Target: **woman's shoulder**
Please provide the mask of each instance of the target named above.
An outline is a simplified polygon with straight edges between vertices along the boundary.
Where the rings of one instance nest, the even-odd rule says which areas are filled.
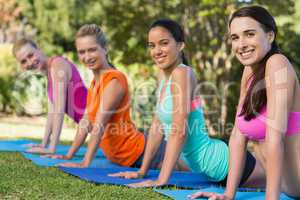
[[[50,57],[50,62],[48,66],[49,72],[52,78],[57,79],[59,79],[70,80],[70,79],[72,75],[72,70],[70,65],[67,60],[60,56]],[[67,79],[64,78],[68,77],[67,78]]]
[[[66,63],[67,61],[65,60],[67,59],[62,56],[56,55],[58,56],[53,56],[49,58],[50,65],[52,66],[57,64]]]
[[[287,75],[287,77],[293,77],[297,78],[296,73],[292,65],[289,60],[285,55],[281,54],[274,54],[267,60],[266,64],[265,77],[270,77],[279,78],[282,76]]]
[[[282,54],[275,54],[271,56],[270,57],[266,63],[266,73],[273,72],[278,70],[285,69],[292,67],[292,66],[290,62],[286,56]]]
[[[127,79],[127,78],[126,74],[121,71],[117,69],[110,69],[106,72],[106,76],[113,78],[121,78],[125,79],[123,78]]]
[[[51,57],[49,62],[49,66],[51,71],[62,70],[68,70],[69,68],[69,64],[67,60],[61,56],[53,56],[55,57]]]
[[[117,81],[118,82],[124,87],[126,86],[128,81],[127,82],[127,78],[126,74],[119,70],[115,69],[111,69],[106,72],[105,82],[109,82],[113,80]]]
[[[184,77],[188,77],[190,78],[191,76],[195,76],[194,72],[192,68],[193,67],[191,67],[187,65],[183,65],[179,67],[176,67],[173,71],[171,77],[172,75],[172,79],[175,78],[175,79],[177,78]]]

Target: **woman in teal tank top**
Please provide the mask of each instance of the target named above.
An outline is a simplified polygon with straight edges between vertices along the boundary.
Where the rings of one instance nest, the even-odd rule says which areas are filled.
[[[200,98],[194,98],[191,102],[190,107],[190,111],[187,115],[187,119],[185,142],[182,146],[182,152],[179,156],[189,168],[192,171],[204,173],[214,181],[221,181],[226,177],[228,170],[228,150],[227,146],[223,141],[209,138],[205,126],[205,122],[203,112],[201,105]],[[172,78],[171,76],[168,80],[161,80],[158,92],[160,101],[157,103],[156,114],[163,128],[163,132],[166,140],[168,140],[170,134],[172,134],[173,118],[173,95],[171,90]],[[191,68],[182,64],[177,67],[184,68],[180,70],[190,71],[192,74]],[[162,94],[163,86],[164,88],[164,94]]]
[[[166,19],[161,19],[153,23],[148,34],[148,44],[151,56],[160,70],[160,81],[158,91],[156,111],[149,134],[142,166],[137,172],[122,172],[110,175],[127,178],[139,178],[145,176],[148,170],[150,162],[159,147],[160,143],[165,139],[167,144],[158,179],[154,181],[149,180],[129,185],[133,187],[140,187],[159,186],[167,183],[173,169],[186,169],[195,172],[204,173],[213,181],[220,182],[225,184],[229,166],[229,158],[228,147],[226,143],[220,140],[210,138],[205,127],[205,121],[199,97],[194,96],[197,83],[193,70],[188,66],[182,50],[185,44],[183,30],[176,22]],[[242,183],[260,178],[260,170],[254,157],[248,152],[245,172],[243,176]]]

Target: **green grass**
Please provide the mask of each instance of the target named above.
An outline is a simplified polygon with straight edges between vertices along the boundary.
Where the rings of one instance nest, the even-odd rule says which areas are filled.
[[[128,199],[132,200],[136,199],[140,200],[141,199],[145,200],[152,199],[170,199],[152,191],[152,188],[144,189],[135,189],[122,186],[108,185],[98,185],[84,181],[64,173],[53,167],[42,167],[35,165],[28,160],[24,159],[20,153],[16,153],[0,152],[0,200],[26,200],[24,199],[32,200],[54,200],[79,199],[77,200],[88,199],[90,200],[95,199]]]
[[[152,188],[144,189],[133,189],[122,186],[108,185],[97,185],[77,178],[64,173],[56,168],[52,167],[41,167],[34,164],[30,161],[24,158],[20,153],[0,152],[0,200],[61,200],[76,199],[80,200],[85,199],[91,200],[96,199],[121,199],[135,200],[162,199],[170,199],[152,191]],[[42,126],[36,126],[26,123],[25,124],[21,118],[16,124],[8,123],[14,120],[7,120],[3,122],[0,117],[0,139],[10,139],[14,138],[23,139],[33,139],[40,143],[40,137],[32,137],[37,131],[43,131],[44,127]],[[71,141],[60,141],[60,144],[66,144],[70,145]],[[70,138],[74,138],[73,134]]]

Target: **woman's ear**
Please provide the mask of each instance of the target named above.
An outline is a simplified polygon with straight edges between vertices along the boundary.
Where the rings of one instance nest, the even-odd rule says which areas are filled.
[[[106,56],[108,56],[108,51],[107,47],[101,47],[103,50]]]
[[[269,43],[272,44],[275,39],[275,33],[273,31],[269,31],[267,34]]]
[[[182,51],[185,47],[185,43],[184,42],[180,42],[179,44],[180,46],[179,47],[180,49],[178,50]]]

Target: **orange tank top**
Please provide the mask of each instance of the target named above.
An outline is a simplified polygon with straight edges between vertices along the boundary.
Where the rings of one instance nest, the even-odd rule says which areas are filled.
[[[103,152],[108,159],[113,162],[123,166],[132,166],[139,157],[143,153],[145,145],[145,139],[144,135],[137,130],[130,117],[130,98],[127,80],[124,74],[117,70],[109,70],[100,76],[99,84],[95,85],[95,80],[93,80],[88,91],[87,104],[88,117],[90,122],[93,123],[95,122],[96,116],[98,109],[101,104],[101,96],[103,93],[106,86],[113,79],[117,79],[124,89],[125,93],[123,98],[108,122],[106,126],[100,142],[99,147],[102,148]]]

